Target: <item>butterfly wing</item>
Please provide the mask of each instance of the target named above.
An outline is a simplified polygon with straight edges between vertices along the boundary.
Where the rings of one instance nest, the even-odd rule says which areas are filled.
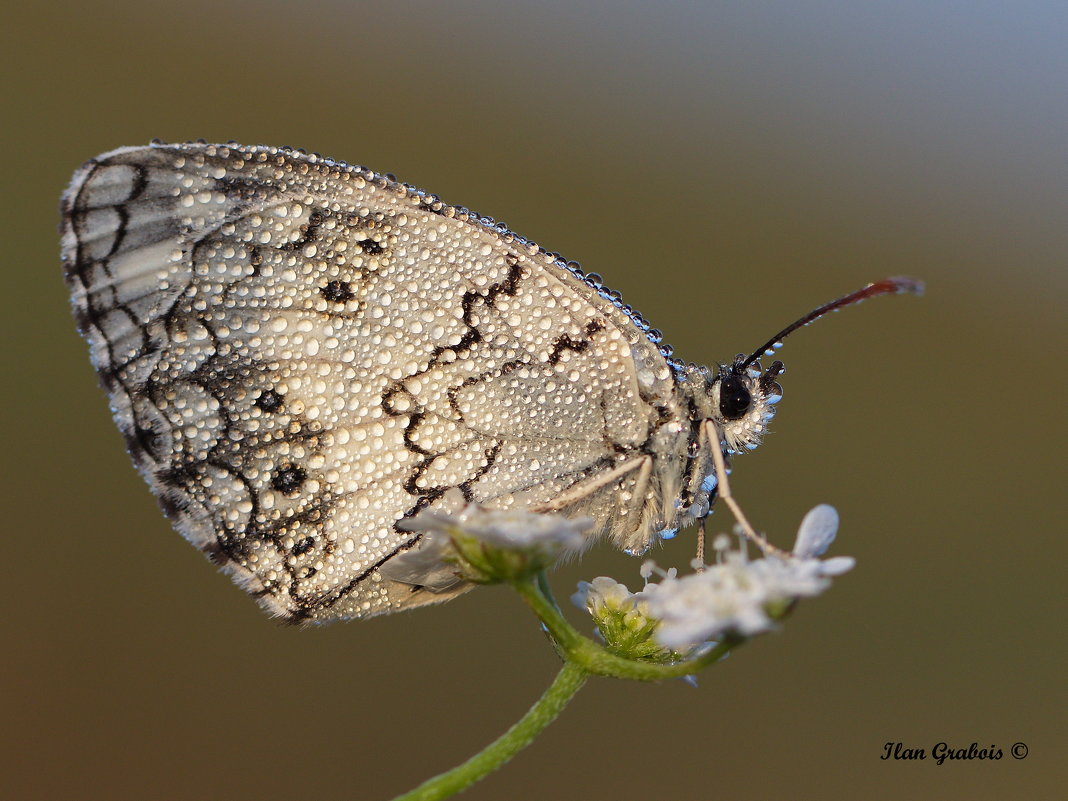
[[[419,537],[396,524],[427,506],[453,512],[469,502],[589,514],[623,541],[647,542],[659,502],[649,441],[673,400],[672,371],[638,319],[595,282],[501,226],[368,170],[294,151],[257,147],[189,144],[123,148],[94,159],[77,172],[63,200],[63,258],[75,313],[133,459],[179,530],[273,612],[295,620],[359,617],[440,600],[463,588],[434,578],[390,581],[381,568],[416,545]]]

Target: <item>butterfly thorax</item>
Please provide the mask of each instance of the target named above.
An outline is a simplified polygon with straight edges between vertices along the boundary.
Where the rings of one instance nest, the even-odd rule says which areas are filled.
[[[755,449],[765,433],[782,393],[781,387],[756,365],[738,375],[728,366],[721,366],[716,370],[692,363],[676,371],[671,403],[660,407],[662,419],[650,441],[648,451],[654,459],[654,487],[648,496],[646,524],[620,538],[618,527],[614,539],[630,553],[642,553],[658,540],[671,537],[679,530],[706,516],[715,500],[716,481],[711,447],[720,447],[726,456]]]

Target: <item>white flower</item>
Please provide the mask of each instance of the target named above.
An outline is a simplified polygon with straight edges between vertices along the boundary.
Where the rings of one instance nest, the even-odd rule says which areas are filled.
[[[592,528],[594,520],[587,518],[569,519],[561,515],[520,510],[491,510],[471,503],[458,514],[452,515],[428,509],[399,524],[404,530],[422,532],[426,541],[419,548],[397,557],[391,561],[400,563],[400,568],[393,568],[388,577],[402,567],[406,573],[426,571],[437,562],[451,562],[460,564],[465,578],[482,583],[514,580],[550,566],[564,553],[582,548],[587,540],[584,534]]]
[[[660,645],[680,651],[689,650],[723,633],[737,633],[747,637],[770,628],[771,621],[764,608],[767,596],[760,576],[752,571],[739,552],[732,555],[739,557],[680,578],[666,577],[659,583],[646,586],[648,610],[651,616],[660,621],[655,636]]]
[[[594,524],[593,519],[587,517],[570,519],[558,514],[536,513],[520,510],[493,511],[481,510],[476,514],[472,514],[465,522],[463,528],[466,533],[488,544],[503,548],[523,550],[533,548],[567,551],[581,549],[585,542],[585,534],[591,530]]]
[[[798,599],[818,595],[830,585],[830,578],[852,568],[854,560],[846,556],[823,561],[815,557],[829,547],[837,528],[837,513],[830,506],[820,506],[809,513],[801,524],[793,557],[783,558],[773,554],[750,562],[743,550],[729,551],[717,540],[717,564],[682,578],[664,574],[661,583],[647,585],[644,591],[649,616],[659,621],[654,638],[665,647],[681,651],[696,647],[709,640],[727,634],[749,637],[773,628],[776,614]]]
[[[569,519],[561,515],[548,513],[535,513],[519,509],[493,510],[484,508],[476,504],[470,504],[457,515],[450,515],[432,510],[424,510],[414,517],[400,523],[399,527],[410,531],[439,532],[452,535],[458,531],[492,546],[514,550],[525,550],[534,548],[564,551],[581,548],[585,540],[584,534],[592,528],[594,521],[590,518]]]
[[[570,598],[575,605],[588,611],[596,624],[600,636],[610,650],[631,659],[663,663],[674,661],[677,655],[657,642],[653,635],[659,622],[650,616],[645,591],[633,593],[624,585],[608,577],[596,577],[592,582],[580,582],[576,593]]]
[[[595,578],[592,582],[580,581],[578,585],[578,591],[571,596],[572,603],[580,609],[585,609],[596,618],[601,616],[607,611],[619,611],[632,605],[637,596],[629,591],[626,585],[620,583],[609,577],[602,576]]]

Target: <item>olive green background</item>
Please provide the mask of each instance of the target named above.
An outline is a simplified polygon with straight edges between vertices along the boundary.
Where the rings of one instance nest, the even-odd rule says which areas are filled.
[[[597,272],[661,329],[683,359],[714,363],[751,349],[808,308],[885,275],[913,274],[928,280],[927,296],[875,299],[795,334],[783,351],[785,398],[766,445],[736,462],[735,489],[756,524],[787,546],[804,512],[819,501],[836,504],[844,522],[834,553],[856,555],[859,565],[824,596],[802,606],[781,632],[756,641],[701,677],[699,688],[592,680],[559,721],[513,763],[465,795],[474,799],[1062,798],[1066,780],[1064,435],[1068,221],[1068,11],[1053,3],[589,3],[115,2],[12,7],[0,36],[6,145],[3,172],[4,658],[0,797],[16,799],[386,799],[466,757],[511,724],[552,678],[558,662],[532,619],[505,588],[483,588],[442,607],[308,631],[276,625],[171,529],[128,461],[69,313],[57,255],[57,196],[82,160],[121,145],[201,137],[298,146],[384,171],[487,214]],[[884,743],[1001,746],[1000,762],[881,761]],[[638,585],[638,563],[603,546],[553,578],[565,598],[579,579],[606,573]],[[687,563],[694,540],[682,535],[654,557],[663,565]],[[1031,750],[1023,761],[1007,752],[1019,740]]]

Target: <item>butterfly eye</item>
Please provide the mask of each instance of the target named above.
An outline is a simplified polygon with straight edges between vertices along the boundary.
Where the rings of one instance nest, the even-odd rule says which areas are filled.
[[[735,420],[744,416],[749,410],[752,404],[752,397],[744,382],[739,376],[727,375],[721,378],[719,407],[721,415],[728,420]]]

